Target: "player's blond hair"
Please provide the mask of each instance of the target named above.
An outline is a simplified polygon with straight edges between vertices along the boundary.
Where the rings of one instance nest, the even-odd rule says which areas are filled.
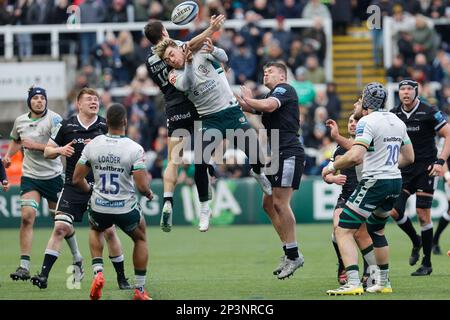
[[[168,47],[178,47],[177,43],[173,40],[169,38],[163,40],[157,44],[154,50],[155,54],[158,55],[162,60],[164,57],[165,51],[166,51]]]

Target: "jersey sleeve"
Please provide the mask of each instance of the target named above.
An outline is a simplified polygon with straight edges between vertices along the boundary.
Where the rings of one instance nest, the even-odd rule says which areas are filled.
[[[59,123],[54,127],[52,129],[50,139],[55,142],[58,146],[60,146],[64,145],[64,131],[63,127],[64,121]]]
[[[408,133],[407,135],[407,130],[406,125],[403,126],[403,130],[402,145],[403,145],[411,144],[412,143],[410,139]]]
[[[144,151],[142,147],[140,145],[134,154],[133,159],[132,171],[143,170],[147,169],[146,168],[145,162]]]
[[[274,99],[276,100],[278,104],[278,108],[282,107],[285,104],[290,100],[292,99],[292,97],[289,90],[286,88],[282,86],[279,86],[275,88],[268,96],[269,99]]]
[[[20,136],[17,129],[17,121],[18,123],[17,118],[14,123],[13,127],[10,133],[10,138],[16,141],[19,141],[20,140]]]
[[[210,53],[206,54],[206,59],[217,62],[221,63],[225,63],[228,62],[228,56],[225,51],[222,48],[214,47],[213,51]]]
[[[356,135],[355,140],[353,144],[356,145],[361,145],[368,149],[370,145],[373,140],[374,136],[372,129],[369,123],[363,120],[360,120],[357,125],[356,131]]]
[[[84,148],[78,161],[78,163],[88,166],[90,166],[90,162],[89,161],[91,152],[90,148],[91,150],[92,143],[88,143]]]
[[[433,126],[435,131],[439,131],[447,122],[447,118],[442,111],[437,110],[439,109],[433,108],[432,113],[432,118]]]
[[[338,146],[334,151],[332,157],[331,156],[330,161],[335,161],[336,159],[336,157],[344,155],[346,151],[340,146]]]
[[[184,71],[182,70],[176,70],[174,69],[170,71],[168,78],[170,83],[177,89],[184,92],[189,90],[190,88],[191,81],[193,76],[192,64],[190,64],[186,63]]]

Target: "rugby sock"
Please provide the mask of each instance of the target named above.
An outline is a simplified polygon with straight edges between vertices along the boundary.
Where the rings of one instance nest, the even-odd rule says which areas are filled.
[[[438,244],[440,236],[444,229],[446,228],[450,221],[450,216],[447,211],[440,219],[436,230],[433,239],[433,244]]]
[[[350,285],[354,285],[356,286],[360,284],[359,273],[359,269],[358,265],[351,265],[347,267],[346,266],[347,283]]]
[[[339,248],[335,238],[334,232],[332,235],[332,243],[336,253],[338,259],[338,263],[340,268],[342,267],[343,269],[343,263]]]
[[[386,264],[382,265],[378,265],[379,269],[380,281],[378,284],[382,286],[385,286],[387,283],[389,279],[388,278],[389,268],[389,264]]]
[[[168,200],[173,208],[173,192],[164,192],[163,204],[167,203],[166,202],[166,200],[167,202]]]
[[[28,255],[21,255],[20,258],[20,267],[24,268],[25,269],[29,270],[30,260],[30,256]]]
[[[293,242],[291,243],[286,243],[286,255],[288,259],[292,260],[296,260],[299,256],[298,247],[297,242]]]
[[[119,279],[123,279],[125,278],[124,265],[124,256],[122,255],[114,257],[109,257],[112,263],[117,274],[117,278]]]
[[[200,211],[201,213],[206,212],[209,210],[209,201],[202,201],[204,202],[200,202]]]
[[[409,217],[405,215],[404,215],[402,219],[398,220],[396,220],[397,225],[408,235],[412,242],[414,247],[419,247],[420,245],[420,241],[418,235],[415,230]]]
[[[423,226],[422,225],[421,232],[422,238],[423,252],[424,256],[422,261],[422,265],[429,267],[431,267],[431,252],[432,248],[433,232],[433,225],[431,222],[430,224]]]
[[[95,276],[98,272],[103,272],[103,258],[101,257],[94,257],[92,260],[92,265],[94,273]]]
[[[135,269],[135,281],[136,289],[138,289],[142,292],[144,292],[144,290],[146,279],[146,270],[139,270]]]
[[[377,264],[373,248],[373,245],[371,245],[365,249],[362,249],[361,252],[362,256],[363,254],[364,265],[364,269],[363,274],[369,274],[369,269],[368,271],[369,266],[373,266]]]
[[[196,164],[195,167],[195,171],[194,178],[199,197],[199,202],[208,201],[209,197],[209,180],[207,172],[207,165],[205,164]]]
[[[287,254],[286,248],[286,244],[284,243],[283,242],[283,246],[282,246],[285,257]]]
[[[40,275],[47,277],[48,277],[53,265],[56,261],[59,256],[59,252],[54,250],[48,249],[46,249],[43,263]]]
[[[83,260],[83,259],[79,250],[77,242],[75,235],[75,231],[72,233],[73,234],[66,237],[65,238],[66,241],[70,248],[71,252],[73,256],[73,261],[75,262],[79,262]]]

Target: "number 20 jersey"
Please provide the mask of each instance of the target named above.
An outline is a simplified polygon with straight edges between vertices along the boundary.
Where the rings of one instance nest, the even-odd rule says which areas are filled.
[[[392,179],[401,178],[401,173],[398,167],[398,161],[400,153],[400,149],[402,145],[410,144],[411,142],[407,133],[406,126],[396,115],[387,111],[375,111],[361,118],[358,122],[356,130],[356,135],[354,144],[363,145],[367,150],[363,162],[362,179]]]
[[[127,137],[123,136],[114,136],[106,134],[99,136],[94,139],[85,147],[79,160],[80,163],[90,166],[94,175],[95,183],[90,202],[92,210],[97,212],[111,214],[123,214],[132,211],[137,205],[138,200],[135,193],[134,181],[132,175],[133,171],[146,169],[144,161],[144,150],[140,145]]]

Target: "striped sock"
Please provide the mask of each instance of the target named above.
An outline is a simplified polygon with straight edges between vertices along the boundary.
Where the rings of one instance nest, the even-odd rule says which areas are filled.
[[[24,268],[25,269],[29,270],[30,260],[30,256],[28,255],[21,255],[20,258],[20,267]]]
[[[59,252],[54,250],[48,249],[46,249],[43,263],[41,270],[41,275],[48,277],[53,265],[56,261],[59,256]]]
[[[144,292],[145,288],[144,290],[146,279],[146,270],[139,270],[135,269],[135,282],[136,288],[140,290],[142,292]]]
[[[98,272],[103,272],[103,258],[101,257],[94,257],[92,260],[92,265],[94,273],[95,276]]]

